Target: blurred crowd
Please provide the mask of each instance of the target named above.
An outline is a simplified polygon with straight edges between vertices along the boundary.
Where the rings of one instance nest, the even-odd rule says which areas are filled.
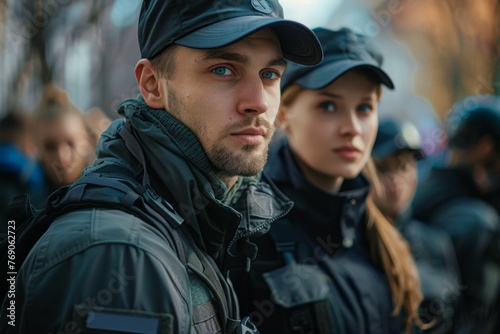
[[[2,187],[0,191],[0,201],[1,209],[0,216],[3,221],[7,220],[6,209],[13,196],[28,193],[32,204],[37,208],[42,208],[49,195],[59,187],[71,184],[80,176],[84,168],[92,164],[96,145],[100,135],[110,122],[101,110],[96,108],[84,113],[72,102],[67,92],[53,84],[48,84],[43,91],[40,101],[32,113],[16,110],[12,110],[0,120],[0,149],[1,153],[0,164],[0,177],[2,181]],[[1,233],[6,233],[4,224]]]

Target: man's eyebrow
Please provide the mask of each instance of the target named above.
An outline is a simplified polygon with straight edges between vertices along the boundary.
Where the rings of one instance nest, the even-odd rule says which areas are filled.
[[[203,58],[203,60],[221,60],[234,61],[239,63],[246,64],[250,63],[250,59],[246,56],[239,53],[220,50],[213,50],[208,52],[207,52]],[[280,56],[276,58],[269,61],[266,66],[280,66],[285,68],[287,63],[283,57]]]
[[[213,50],[208,52],[207,52],[203,58],[203,60],[225,60],[239,62],[239,63],[248,64],[250,61],[248,57],[236,52],[230,52],[222,50]]]
[[[285,59],[282,57],[278,57],[268,62],[267,66],[279,66],[285,68],[287,67],[287,63]]]

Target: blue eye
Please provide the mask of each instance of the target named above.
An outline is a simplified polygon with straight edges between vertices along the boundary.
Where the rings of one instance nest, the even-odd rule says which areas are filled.
[[[324,102],[320,104],[320,108],[324,110],[324,111],[331,112],[335,111],[335,105],[331,102]]]
[[[359,106],[358,107],[358,111],[364,112],[368,112],[373,110],[373,107],[371,105],[367,104],[363,104]]]
[[[262,75],[263,78],[268,79],[272,79],[270,80],[276,79],[278,78],[278,74],[276,72],[272,71],[267,71],[262,74]]]
[[[212,70],[212,72],[218,75],[223,76],[228,76],[232,74],[232,72],[229,68],[221,66]]]

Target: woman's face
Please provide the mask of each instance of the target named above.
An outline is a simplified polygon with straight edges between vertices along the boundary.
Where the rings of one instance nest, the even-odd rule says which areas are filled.
[[[55,119],[44,121],[39,124],[37,128],[37,142],[41,161],[51,182],[56,186],[66,185],[75,181],[80,175],[83,169],[87,166],[89,157],[93,153],[94,147],[87,130],[81,119],[73,115],[66,115]]]
[[[320,187],[330,191],[334,191],[332,182],[338,185],[338,179],[357,177],[369,159],[376,135],[378,123],[377,105],[380,93],[380,84],[376,83],[361,70],[351,70],[340,77],[328,86],[319,90],[303,90],[290,105],[281,107],[279,120],[280,125],[288,135],[290,145],[297,158],[299,166],[309,180]]]

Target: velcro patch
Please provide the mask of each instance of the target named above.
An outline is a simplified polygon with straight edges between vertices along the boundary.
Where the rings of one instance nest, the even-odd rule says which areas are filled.
[[[87,307],[82,305],[75,305],[73,312],[73,319],[82,333],[103,333],[103,332],[118,333],[165,334],[169,334],[173,333],[173,329],[174,319],[173,315],[165,313],[158,313],[134,310],[105,308],[102,307],[96,308]]]

